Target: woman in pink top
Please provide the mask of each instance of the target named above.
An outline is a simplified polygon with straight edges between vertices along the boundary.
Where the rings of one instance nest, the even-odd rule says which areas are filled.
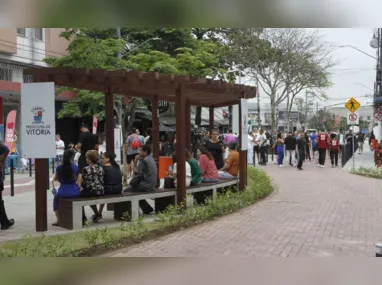
[[[199,159],[199,164],[202,171],[202,182],[206,183],[210,182],[210,183],[219,181],[219,177],[218,173],[214,159],[212,155],[204,146],[200,146],[198,153]]]

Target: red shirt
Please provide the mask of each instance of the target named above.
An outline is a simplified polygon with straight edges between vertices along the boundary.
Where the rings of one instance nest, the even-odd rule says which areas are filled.
[[[330,149],[333,150],[339,150],[339,141],[337,140],[330,140]]]
[[[320,133],[317,138],[318,142],[318,148],[320,149],[329,147],[328,146],[329,135],[325,133]]]

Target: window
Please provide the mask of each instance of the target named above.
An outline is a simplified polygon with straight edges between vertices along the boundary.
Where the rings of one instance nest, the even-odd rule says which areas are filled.
[[[371,120],[371,116],[367,116],[367,120],[370,121]]]
[[[12,81],[12,71],[11,69],[1,68],[0,69],[0,80],[11,81]]]
[[[41,41],[43,41],[43,28],[34,28],[34,39]]]
[[[17,28],[17,35],[24,37],[26,37],[26,29],[24,28]]]

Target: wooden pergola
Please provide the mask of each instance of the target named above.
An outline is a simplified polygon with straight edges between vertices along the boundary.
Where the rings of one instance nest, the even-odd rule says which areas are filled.
[[[108,71],[100,69],[91,70],[79,68],[64,67],[62,68],[36,68],[24,70],[24,74],[32,76],[34,82],[53,82],[57,85],[73,88],[105,93],[106,143],[106,150],[114,153],[114,95],[130,97],[138,97],[150,100],[152,104],[152,123],[153,157],[159,163],[159,123],[158,100],[174,102],[176,106],[176,122],[177,126],[176,141],[178,187],[177,192],[178,204],[186,199],[186,175],[184,150],[191,147],[191,120],[190,105],[209,108],[210,129],[214,127],[214,108],[241,104],[241,98],[249,99],[256,97],[256,88],[248,86],[228,83],[223,81],[207,79],[193,76],[167,75],[151,72],[146,73],[130,71]],[[47,207],[45,178],[38,177],[36,172],[36,227],[37,231],[46,230]],[[247,181],[247,156],[246,151],[240,150],[240,178],[239,189],[245,189]],[[41,161],[41,168],[45,168],[45,162]],[[243,127],[239,126],[241,136]],[[41,190],[37,189],[41,184]],[[36,161],[36,171],[38,166]]]

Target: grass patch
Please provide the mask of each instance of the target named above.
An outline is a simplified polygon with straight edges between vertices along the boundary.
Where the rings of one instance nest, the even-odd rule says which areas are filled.
[[[218,195],[215,201],[211,199],[207,200],[204,206],[194,205],[185,209],[181,206],[171,206],[164,212],[156,216],[156,221],[152,223],[143,223],[142,218],[132,222],[122,222],[118,228],[108,228],[107,227],[55,236],[42,236],[33,238],[28,235],[20,240],[7,242],[0,244],[0,257],[53,257],[76,256],[93,256],[137,243],[173,232],[179,230],[225,215],[229,214],[249,206],[266,197],[273,191],[271,180],[263,171],[251,166],[248,169],[248,185],[245,191],[235,192],[228,190],[223,193]]]
[[[373,178],[382,179],[382,168],[373,168],[363,167],[359,167],[351,171],[351,173],[362,176]]]

